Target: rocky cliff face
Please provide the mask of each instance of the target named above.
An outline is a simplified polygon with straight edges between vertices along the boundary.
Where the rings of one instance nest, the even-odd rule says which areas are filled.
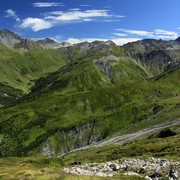
[[[101,140],[101,134],[99,130],[100,127],[101,129],[102,123],[101,121],[89,121],[81,125],[73,127],[72,129],[58,133],[54,136],[43,143],[42,147],[42,151],[40,154],[41,156],[45,156],[52,157],[58,156],[64,153],[66,153],[74,149],[86,146],[87,145],[89,145],[95,142],[97,142]]]
[[[56,47],[60,44],[55,41],[49,38],[45,38],[47,39],[43,39],[36,42],[38,44],[42,47],[45,48],[51,48]]]
[[[22,39],[21,37],[14,33],[10,31],[5,29],[5,30],[0,31],[0,42],[4,45],[8,47],[15,48],[20,48],[28,50],[30,49],[38,46],[38,44],[35,44],[37,43],[29,39]]]
[[[9,47],[14,47],[14,45],[21,42],[21,39],[18,35],[14,33],[9,31],[10,30],[5,29],[1,31],[0,32],[0,39],[1,43]]]
[[[22,39],[21,42],[14,45],[15,48],[20,48],[24,49],[29,50],[33,48],[39,47],[38,44],[37,44],[33,41],[29,39]]]
[[[45,48],[51,48],[55,49],[64,47],[68,47],[72,45],[71,44],[67,42],[58,43],[55,41],[49,38],[45,38],[47,39],[43,39],[36,42],[38,44],[42,47]]]
[[[174,41],[173,40],[169,41],[158,40],[150,39],[145,39],[140,41],[129,43],[123,46],[127,53],[132,57],[138,62],[142,64],[148,71],[151,75],[156,75],[162,72],[170,67],[176,66],[177,62],[179,62],[180,60],[180,41],[178,41],[178,39]]]

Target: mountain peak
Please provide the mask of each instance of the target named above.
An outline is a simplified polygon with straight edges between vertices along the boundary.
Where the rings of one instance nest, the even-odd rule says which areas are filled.
[[[2,30],[0,30],[0,39],[1,43],[9,47],[14,47],[14,45],[21,42],[21,40],[20,36],[6,29]]]
[[[54,40],[49,38],[44,38],[46,39],[38,40],[37,42],[41,47],[46,48],[53,48],[58,46],[60,44],[58,43]]]

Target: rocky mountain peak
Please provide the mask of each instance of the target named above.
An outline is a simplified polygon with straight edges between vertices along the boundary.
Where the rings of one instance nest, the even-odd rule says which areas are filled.
[[[112,45],[116,45],[113,41],[109,40],[107,41],[95,41],[91,43],[91,46],[103,46]]]
[[[53,48],[58,46],[60,44],[58,43],[52,39],[48,38],[44,38],[46,39],[39,40],[35,43],[38,43],[41,47],[46,48]]]
[[[15,44],[15,46],[13,47],[17,48],[21,48],[29,50],[30,49],[34,48],[38,46],[38,44],[32,40],[28,39],[22,39],[20,43]]]
[[[13,46],[17,43],[20,43],[22,39],[21,40],[20,36],[6,29],[5,29],[1,31],[0,32],[0,39],[1,43],[9,47],[15,47]]]
[[[67,42],[63,42],[60,44],[62,47],[66,47],[71,45],[72,44]]]

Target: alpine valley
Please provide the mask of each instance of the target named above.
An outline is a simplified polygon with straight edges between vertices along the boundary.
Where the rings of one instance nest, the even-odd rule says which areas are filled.
[[[0,165],[2,169],[0,176],[5,179],[79,179],[166,179],[170,178],[174,180],[180,178],[180,80],[180,38],[168,41],[149,39],[145,39],[119,46],[111,41],[105,41],[84,42],[77,44],[72,44],[64,42],[60,44],[51,39],[47,38],[36,42],[29,39],[23,39],[18,35],[5,29],[0,32],[0,158]]]

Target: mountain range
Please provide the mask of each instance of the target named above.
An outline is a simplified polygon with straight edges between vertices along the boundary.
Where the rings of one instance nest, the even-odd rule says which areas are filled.
[[[180,86],[179,82],[180,76],[180,42],[179,38],[175,40],[167,41],[151,39],[145,39],[119,46],[111,41],[95,41],[91,43],[85,42],[75,44],[71,44],[64,42],[60,44],[53,40],[48,38],[36,42],[29,39],[23,39],[16,34],[7,30],[2,30],[0,33],[0,140],[0,157],[19,156],[43,156],[56,157],[73,150],[79,148],[96,143],[120,132],[124,132],[134,127],[136,131],[148,127],[166,122],[179,121],[180,113]]]

